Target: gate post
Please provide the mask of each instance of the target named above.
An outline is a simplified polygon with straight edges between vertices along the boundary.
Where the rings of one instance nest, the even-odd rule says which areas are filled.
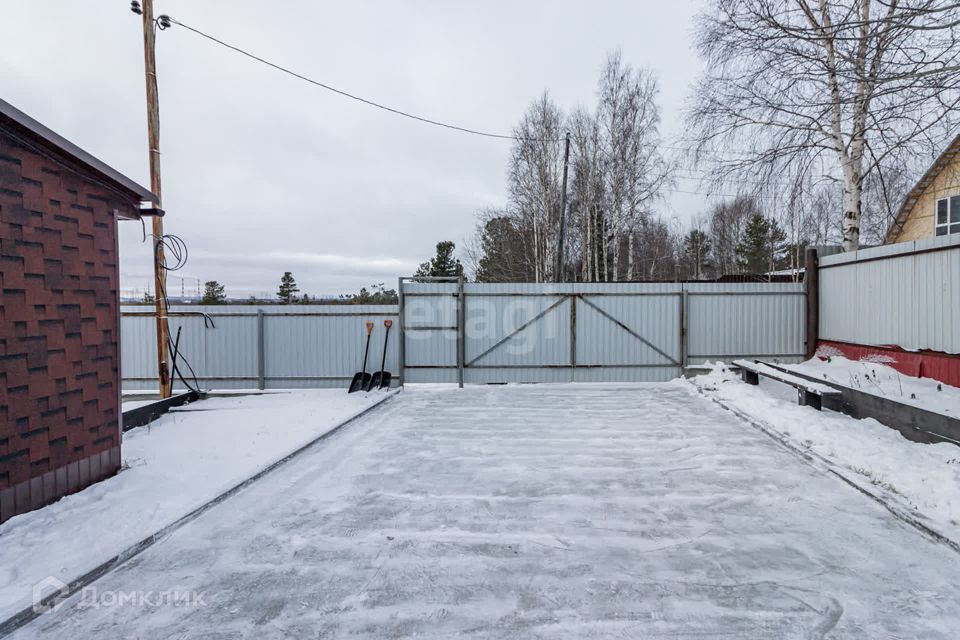
[[[404,309],[404,290],[403,292],[404,277],[399,277],[398,281],[398,356],[399,386],[403,387],[405,382],[405,341],[404,318],[405,314]]]
[[[257,314],[257,353],[258,375],[258,390],[265,390],[265,350],[264,327],[264,313],[262,309],[258,309]]]
[[[569,328],[570,336],[570,347],[569,358],[571,371],[570,382],[576,381],[576,367],[577,363],[576,356],[576,346],[577,314],[576,303],[578,294],[574,293],[569,296],[570,304],[570,324]]]
[[[807,247],[805,251],[805,270],[804,279],[806,295],[806,326],[805,359],[809,360],[815,356],[819,339],[819,265],[817,248]]]
[[[460,389],[464,387],[465,333],[465,305],[464,276],[460,275],[457,282],[458,287],[457,294],[458,299],[457,306],[457,355],[458,377],[458,385]]]
[[[679,359],[680,367],[680,375],[683,376],[687,365],[687,327],[688,293],[683,284],[681,284],[680,307],[680,355]]]

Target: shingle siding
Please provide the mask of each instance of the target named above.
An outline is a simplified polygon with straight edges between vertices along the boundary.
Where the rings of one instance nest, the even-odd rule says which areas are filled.
[[[107,187],[94,173],[87,178],[71,167],[69,157],[59,164],[45,149],[42,153],[0,130],[0,394],[0,523],[13,515],[43,505],[115,473],[120,467],[118,280],[115,214],[137,215],[131,199]]]

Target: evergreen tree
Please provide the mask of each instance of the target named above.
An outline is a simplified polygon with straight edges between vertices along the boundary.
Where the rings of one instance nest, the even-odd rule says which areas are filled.
[[[225,287],[217,281],[214,280],[205,282],[204,293],[201,300],[201,304],[211,305],[222,304],[226,302]]]
[[[680,263],[682,278],[699,280],[711,277],[714,271],[714,264],[712,252],[712,243],[709,236],[699,229],[691,229],[684,238],[681,246]]]
[[[394,304],[398,304],[398,296],[396,290],[392,289],[386,289],[384,283],[372,284],[369,290],[365,287],[361,288],[360,292],[356,294],[345,295],[341,295],[338,302],[342,304],[388,305]]]
[[[497,216],[486,220],[480,232],[480,256],[477,262],[476,277],[477,282],[530,282],[533,278],[527,262],[523,245],[523,236],[507,216]]]
[[[454,257],[455,243],[451,241],[441,241],[436,246],[436,256],[433,258],[421,264],[417,271],[414,275],[424,277],[456,277],[463,274],[463,267],[459,259]]]
[[[768,220],[759,213],[753,215],[748,222],[736,250],[738,267],[742,272],[756,274],[766,273],[782,268],[788,260],[786,242],[786,235],[775,220]]]
[[[296,293],[300,291],[291,272],[284,272],[277,294],[278,298],[282,304],[291,304],[297,301]]]

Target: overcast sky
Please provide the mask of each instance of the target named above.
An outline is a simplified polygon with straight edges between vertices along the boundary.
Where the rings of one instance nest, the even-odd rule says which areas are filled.
[[[161,105],[161,148],[166,232],[180,235],[189,246],[190,260],[183,272],[188,292],[200,281],[218,279],[232,296],[274,294],[283,271],[292,270],[303,292],[322,295],[350,292],[379,281],[395,288],[397,275],[409,275],[441,239],[452,239],[460,246],[472,235],[477,209],[503,204],[509,141],[476,137],[415,122],[354,102],[276,72],[175,26],[158,34],[157,55]],[[338,88],[432,118],[487,131],[509,133],[529,103],[545,89],[564,110],[595,103],[596,84],[606,53],[619,47],[626,62],[654,70],[660,79],[664,139],[675,140],[682,128],[679,112],[701,68],[692,44],[693,18],[702,0],[565,2],[486,0],[482,2],[340,2],[244,0],[156,0],[156,10]],[[3,98],[142,184],[149,186],[141,26],[125,0],[3,1],[0,47]],[[121,224],[122,288],[143,291],[151,281],[150,250],[136,221]],[[706,208],[706,197],[674,192],[660,206],[662,215],[686,220]],[[697,181],[681,180],[676,190],[702,190]],[[180,293],[180,278],[170,278],[169,290]]]

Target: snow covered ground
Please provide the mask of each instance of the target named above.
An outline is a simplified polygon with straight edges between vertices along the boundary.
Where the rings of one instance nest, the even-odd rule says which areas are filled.
[[[157,401],[157,398],[143,399],[133,399],[125,397],[122,402],[121,411],[126,412],[152,403]]]
[[[651,385],[545,385],[416,390],[412,389],[196,519],[18,633],[15,638],[341,638],[695,638],[956,638],[960,627],[960,554],[921,535],[881,506],[698,393],[688,382]],[[177,606],[141,595],[178,593]]]
[[[349,395],[341,390],[319,390],[241,397],[213,398],[178,409],[150,425],[124,433],[122,451],[125,468],[118,475],[37,511],[19,515],[0,526],[0,621],[31,604],[32,586],[49,575],[67,583],[177,519],[382,398],[380,393]]]
[[[798,447],[816,453],[849,479],[911,512],[932,529],[960,544],[960,447],[947,443],[927,445],[908,441],[897,432],[872,419],[858,420],[830,411],[819,412],[796,404],[796,392],[792,387],[761,377],[759,388],[742,383],[739,375],[719,364],[711,373],[694,378],[694,384],[706,394],[762,423],[766,429],[788,440]],[[852,380],[860,379],[859,389],[902,399],[899,391],[902,386],[905,395],[915,394],[917,403],[925,408],[960,415],[960,390],[943,385],[943,391],[936,391],[937,381],[908,377],[876,363],[859,363],[839,358],[829,363],[811,361],[791,368],[819,377],[849,385]]]
[[[821,379],[851,387],[870,394],[886,397],[895,401],[960,418],[960,388],[953,387],[928,378],[919,378],[902,374],[891,367],[883,363],[885,356],[877,355],[873,360],[853,361],[841,356],[831,355],[827,361],[817,358],[798,364],[784,366]]]

